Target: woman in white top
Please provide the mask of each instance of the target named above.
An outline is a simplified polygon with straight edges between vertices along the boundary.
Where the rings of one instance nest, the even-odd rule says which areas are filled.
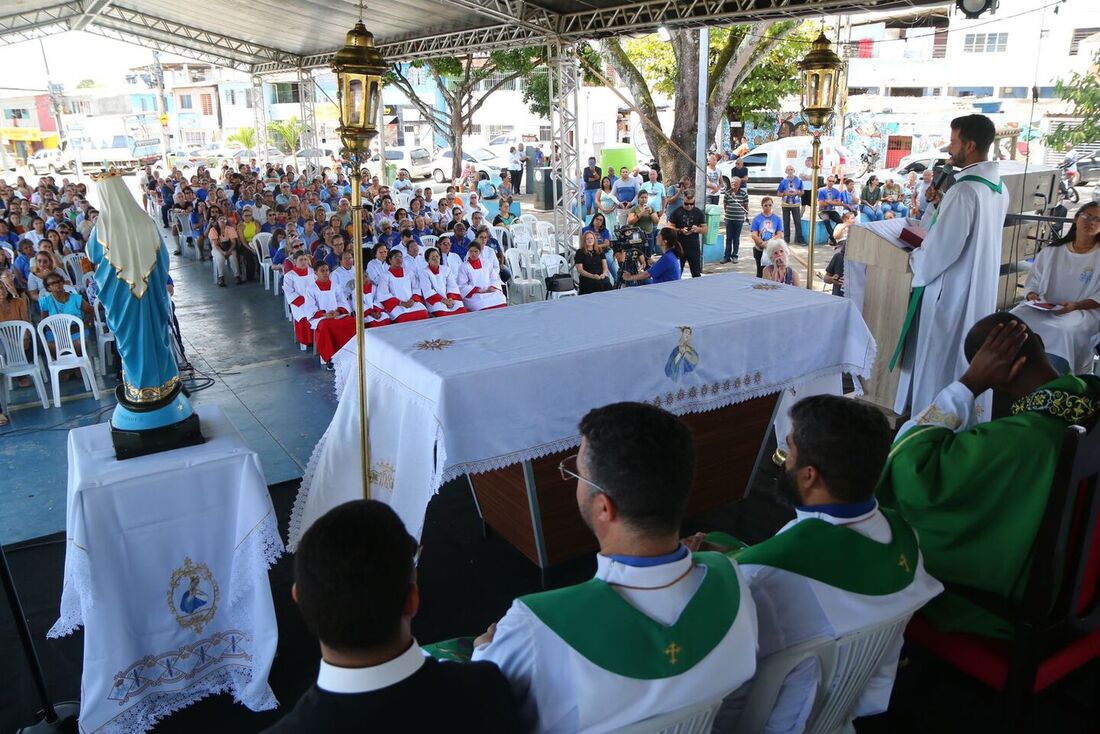
[[[392,250],[387,257],[388,269],[383,275],[378,285],[376,301],[389,315],[391,322],[401,323],[429,318],[429,314],[420,291],[419,281],[413,269],[404,267],[404,254],[397,250]]]
[[[1090,202],[1080,208],[1066,237],[1039,252],[1026,282],[1026,301],[1011,311],[1042,338],[1046,352],[1066,362],[1058,365],[1060,370],[1075,373],[1091,373],[1094,348],[1100,340],[1100,203]]]
[[[452,252],[452,238],[448,235],[441,235],[435,246],[439,249],[441,264],[447,266],[456,277],[463,264],[462,258],[456,253]]]
[[[313,314],[308,308],[307,299],[308,288],[314,283],[316,278],[310,267],[311,258],[309,254],[303,251],[295,257],[293,268],[284,275],[283,286],[285,298],[290,307],[296,338],[303,348],[312,344],[312,329],[308,318]]]
[[[442,264],[439,251],[432,246],[426,250],[427,265],[419,274],[421,291],[428,309],[433,316],[443,316],[462,313],[466,313],[459,291],[455,274],[448,266]]]
[[[339,267],[333,270],[330,276],[336,289],[342,296],[346,302],[350,302],[354,294],[354,289],[355,271],[354,264],[355,258],[354,253],[350,248],[346,248],[342,255]]]
[[[383,243],[378,243],[374,248],[372,252],[373,257],[367,264],[367,276],[372,283],[377,287],[388,268],[386,263],[389,252],[388,246]]]
[[[498,271],[481,262],[481,246],[475,242],[470,244],[466,261],[461,267],[457,276],[457,282],[465,307],[470,311],[477,311],[506,306],[506,299],[502,291],[502,284]]]

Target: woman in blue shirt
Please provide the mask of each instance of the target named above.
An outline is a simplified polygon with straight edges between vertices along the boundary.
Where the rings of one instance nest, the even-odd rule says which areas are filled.
[[[656,242],[662,253],[659,259],[646,269],[640,269],[637,274],[623,273],[623,280],[662,283],[680,280],[682,274],[681,263],[683,253],[678,234],[674,228],[667,227],[661,229],[656,236]]]

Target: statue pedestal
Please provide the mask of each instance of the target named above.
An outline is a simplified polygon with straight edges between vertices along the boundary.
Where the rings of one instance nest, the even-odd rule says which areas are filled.
[[[158,401],[146,403],[134,403],[127,399],[123,384],[116,387],[117,405],[112,416],[110,432],[117,460],[122,460],[204,443],[205,439],[201,434],[199,420],[181,386],[178,382],[174,389],[166,396]]]

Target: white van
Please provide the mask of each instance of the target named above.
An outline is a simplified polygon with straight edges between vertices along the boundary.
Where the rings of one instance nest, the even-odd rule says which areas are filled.
[[[765,143],[750,150],[744,157],[745,166],[749,169],[749,188],[773,192],[781,179],[785,177],[785,170],[788,165],[793,166],[797,175],[805,181],[810,179],[812,171],[812,136],[792,136]],[[847,175],[848,166],[853,164],[851,156],[837,139],[823,137],[821,141],[822,163],[819,174],[822,179],[834,173]],[[722,161],[717,165],[722,176],[729,176],[735,161]]]

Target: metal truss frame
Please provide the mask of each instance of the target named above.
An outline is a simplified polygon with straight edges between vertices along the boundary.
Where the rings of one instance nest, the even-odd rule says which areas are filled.
[[[300,120],[303,127],[298,146],[312,151],[307,161],[315,170],[320,171],[320,159],[318,155],[318,142],[316,126],[314,77],[311,69],[300,67],[298,71],[298,83],[300,102]]]
[[[70,22],[78,20],[84,11],[82,2],[69,2],[42,8],[0,16],[0,45],[8,45],[68,31]]]
[[[581,73],[575,45],[548,44],[548,91],[551,113],[551,137],[554,148],[551,152],[551,174],[554,196],[553,222],[555,227],[557,251],[567,257],[576,250],[583,225],[583,191],[581,187],[578,148],[579,134],[578,125],[579,91],[581,84]]]
[[[263,79],[258,75],[253,75],[250,80],[251,84],[250,92],[252,100],[253,117],[255,133],[255,144],[258,151],[260,163],[266,165],[268,156],[269,141],[267,129],[266,110],[266,102]]]

